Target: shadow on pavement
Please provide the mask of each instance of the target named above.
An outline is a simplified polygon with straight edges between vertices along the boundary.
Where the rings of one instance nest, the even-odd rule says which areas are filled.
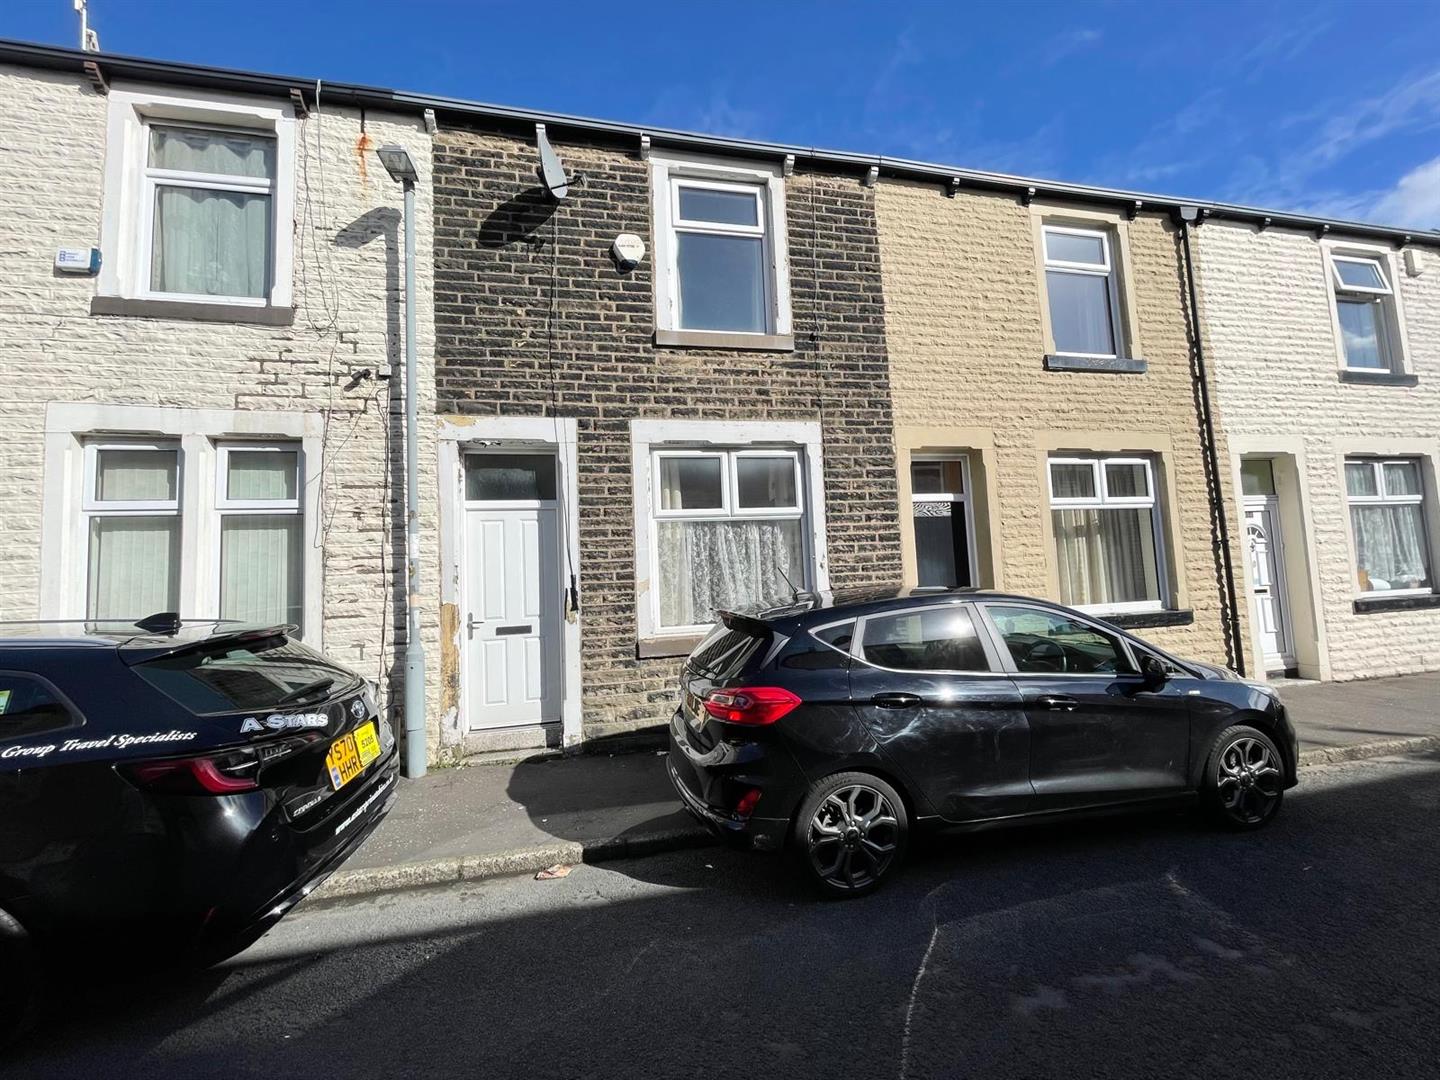
[[[815,902],[778,860],[719,849],[670,855],[623,867],[624,877],[595,867],[558,882],[495,881],[428,894],[438,905],[472,905],[476,917],[443,934],[414,934],[406,913],[427,894],[385,897],[334,909],[357,928],[353,944],[321,947],[165,985],[73,988],[68,1003],[10,1063],[9,1075],[59,1077],[564,1077],[1176,1076],[1232,1074],[1236,1031],[1247,1030],[1246,1069],[1275,1077],[1426,1072],[1440,1046],[1434,986],[1440,973],[1430,933],[1440,913],[1440,853],[1433,841],[1440,754],[1424,755],[1425,766],[1369,763],[1358,781],[1314,780],[1266,831],[1241,835],[1212,832],[1193,816],[1170,814],[934,839],[891,886],[860,902]]]

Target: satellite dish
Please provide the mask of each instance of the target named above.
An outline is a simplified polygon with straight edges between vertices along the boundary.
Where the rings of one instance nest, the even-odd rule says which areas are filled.
[[[536,124],[536,137],[540,160],[539,175],[542,183],[551,197],[558,201],[564,199],[567,195],[569,182],[558,156],[549,142],[544,124]]]

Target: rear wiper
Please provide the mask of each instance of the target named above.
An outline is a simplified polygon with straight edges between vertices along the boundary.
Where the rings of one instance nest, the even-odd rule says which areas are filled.
[[[330,688],[336,680],[332,677],[324,677],[302,686],[285,694],[278,700],[277,705],[284,705],[298,702],[315,694],[322,693]]]

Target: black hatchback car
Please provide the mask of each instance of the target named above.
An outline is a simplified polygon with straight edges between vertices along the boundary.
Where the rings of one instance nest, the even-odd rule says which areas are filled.
[[[800,596],[790,605],[748,613],[723,613],[714,631],[689,656],[681,676],[681,702],[671,721],[668,767],[676,791],[690,812],[723,834],[762,850],[790,848],[824,893],[856,896],[876,887],[901,864],[912,829],[931,825],[971,828],[1039,820],[1060,815],[1197,802],[1224,827],[1253,830],[1271,820],[1296,778],[1297,740],[1285,709],[1273,691],[1212,666],[1179,659],[1097,618],[1040,599],[975,590]]]
[[[0,624],[0,1040],[29,1009],[40,973],[56,962],[139,958],[145,966],[216,961],[251,944],[342,862],[380,822],[394,797],[399,762],[390,725],[376,710],[365,680],[288,636],[286,628],[179,623],[170,616],[138,623]]]

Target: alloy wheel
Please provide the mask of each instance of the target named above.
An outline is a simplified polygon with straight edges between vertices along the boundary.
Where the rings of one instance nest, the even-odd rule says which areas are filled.
[[[1234,740],[1221,754],[1216,784],[1221,807],[1235,821],[1245,824],[1255,824],[1268,818],[1283,791],[1281,773],[1270,748],[1257,739],[1245,737]]]
[[[839,788],[823,800],[808,825],[806,836],[808,857],[815,871],[825,882],[839,889],[852,890],[866,888],[880,879],[893,861],[899,845],[900,834],[896,814],[887,797],[869,785],[855,784]]]

